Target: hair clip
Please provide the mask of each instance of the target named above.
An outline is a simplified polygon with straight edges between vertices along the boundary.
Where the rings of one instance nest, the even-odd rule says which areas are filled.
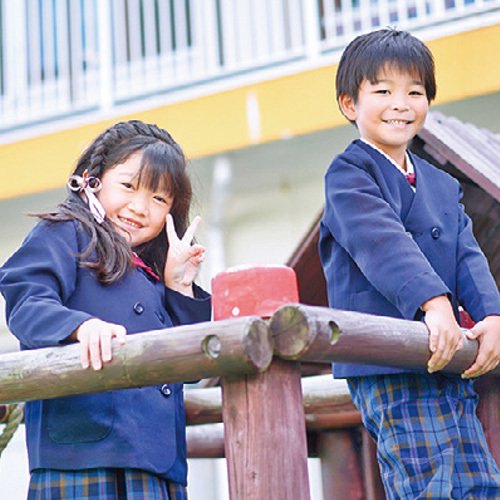
[[[68,189],[76,193],[85,193],[88,205],[91,212],[98,223],[100,224],[104,221],[105,215],[105,210],[95,195],[100,190],[102,186],[100,179],[92,176],[89,177],[86,169],[82,176],[76,175],[70,176],[67,182]]]

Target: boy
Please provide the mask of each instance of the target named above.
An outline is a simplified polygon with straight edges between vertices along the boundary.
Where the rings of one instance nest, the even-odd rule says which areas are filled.
[[[334,377],[346,378],[354,401],[361,412],[364,424],[377,443],[379,465],[387,497],[392,499],[435,498],[500,498],[500,472],[487,446],[482,428],[476,416],[477,397],[470,378],[484,374],[497,366],[500,359],[500,297],[484,256],[472,234],[471,223],[460,204],[461,190],[456,180],[408,151],[406,146],[424,124],[429,105],[436,93],[433,58],[426,46],[407,32],[385,29],[359,36],[347,46],[340,60],[336,80],[338,104],[345,117],[357,127],[360,137],[332,162],[325,178],[326,200],[320,235],[320,252],[331,307],[412,320],[424,320],[429,330],[430,357],[427,371],[339,363],[334,366]],[[475,362],[460,376],[447,375],[440,372],[463,345],[462,333],[457,321],[459,304],[463,306],[478,324],[466,335],[479,341],[479,350]]]

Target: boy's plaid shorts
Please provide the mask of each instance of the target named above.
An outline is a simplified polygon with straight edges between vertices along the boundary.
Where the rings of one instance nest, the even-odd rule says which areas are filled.
[[[377,455],[387,499],[500,499],[500,471],[487,446],[483,430],[476,413],[478,398],[471,380],[463,380],[458,376],[437,374],[403,373],[360,377],[352,377],[347,380],[354,402],[361,412],[364,425],[377,444]]]
[[[28,500],[187,500],[186,488],[179,484],[168,482],[163,479],[144,471],[133,469],[122,469],[98,468],[78,471],[68,471],[49,469],[37,469],[31,474],[28,496]]]

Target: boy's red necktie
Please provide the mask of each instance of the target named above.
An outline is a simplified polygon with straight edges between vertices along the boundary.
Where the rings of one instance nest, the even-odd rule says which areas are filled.
[[[415,186],[416,184],[416,177],[415,173],[409,173],[405,174],[406,179],[407,179],[410,184],[410,185]]]

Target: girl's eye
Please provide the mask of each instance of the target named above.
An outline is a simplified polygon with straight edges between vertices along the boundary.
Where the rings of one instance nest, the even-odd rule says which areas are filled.
[[[132,184],[127,182],[123,182],[122,185],[124,187],[127,189],[133,189],[133,185]]]
[[[423,96],[424,94],[423,92],[415,90],[416,91],[412,91],[411,90],[410,95]]]
[[[157,201],[163,204],[168,204],[168,198],[164,196],[160,195],[155,195],[154,198]]]
[[[382,94],[384,95],[389,93],[390,92],[386,89],[380,89],[376,90],[377,95],[378,94]]]

